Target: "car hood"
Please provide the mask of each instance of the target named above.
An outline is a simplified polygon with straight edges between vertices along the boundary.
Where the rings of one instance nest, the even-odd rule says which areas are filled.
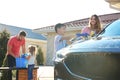
[[[65,49],[63,50],[66,50],[70,52],[120,52],[120,38],[103,38],[99,40],[93,39],[81,42],[76,43],[69,46]]]

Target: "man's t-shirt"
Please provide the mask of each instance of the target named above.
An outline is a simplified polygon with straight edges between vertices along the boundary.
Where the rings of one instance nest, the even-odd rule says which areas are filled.
[[[14,55],[19,57],[20,55],[19,50],[20,52],[20,47],[25,44],[25,39],[23,40],[19,40],[18,41],[17,36],[14,36],[10,38],[8,42],[8,45],[13,47],[11,49],[11,50]],[[10,54],[12,53],[7,53]]]

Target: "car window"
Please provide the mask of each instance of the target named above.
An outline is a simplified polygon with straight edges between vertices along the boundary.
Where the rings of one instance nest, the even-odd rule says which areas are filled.
[[[110,24],[104,29],[103,30],[100,34],[99,36],[104,36],[102,37],[106,36],[110,36],[108,37],[113,36],[120,36],[120,20],[116,20],[118,21],[114,21],[114,22]]]

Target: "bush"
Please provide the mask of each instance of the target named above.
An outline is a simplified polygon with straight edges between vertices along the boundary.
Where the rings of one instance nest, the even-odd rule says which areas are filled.
[[[38,51],[36,55],[37,66],[38,65],[44,65],[44,58],[43,53],[40,47],[38,47]]]

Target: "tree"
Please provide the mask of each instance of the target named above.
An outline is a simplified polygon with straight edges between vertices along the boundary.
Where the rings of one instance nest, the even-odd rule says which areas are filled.
[[[0,32],[0,68],[2,66],[3,62],[4,59],[7,52],[7,43],[10,37],[10,34],[6,31],[8,30],[2,30],[4,31]]]
[[[6,31],[8,30],[2,30],[4,31],[0,32],[0,67],[3,66],[8,66],[6,58],[7,48],[7,43],[10,37],[10,34]],[[9,75],[7,71],[2,71],[1,74],[2,72],[2,76],[0,80],[8,80],[7,77]]]
[[[38,47],[38,51],[36,55],[37,65],[43,65],[44,64],[44,60],[43,53],[40,47]]]

